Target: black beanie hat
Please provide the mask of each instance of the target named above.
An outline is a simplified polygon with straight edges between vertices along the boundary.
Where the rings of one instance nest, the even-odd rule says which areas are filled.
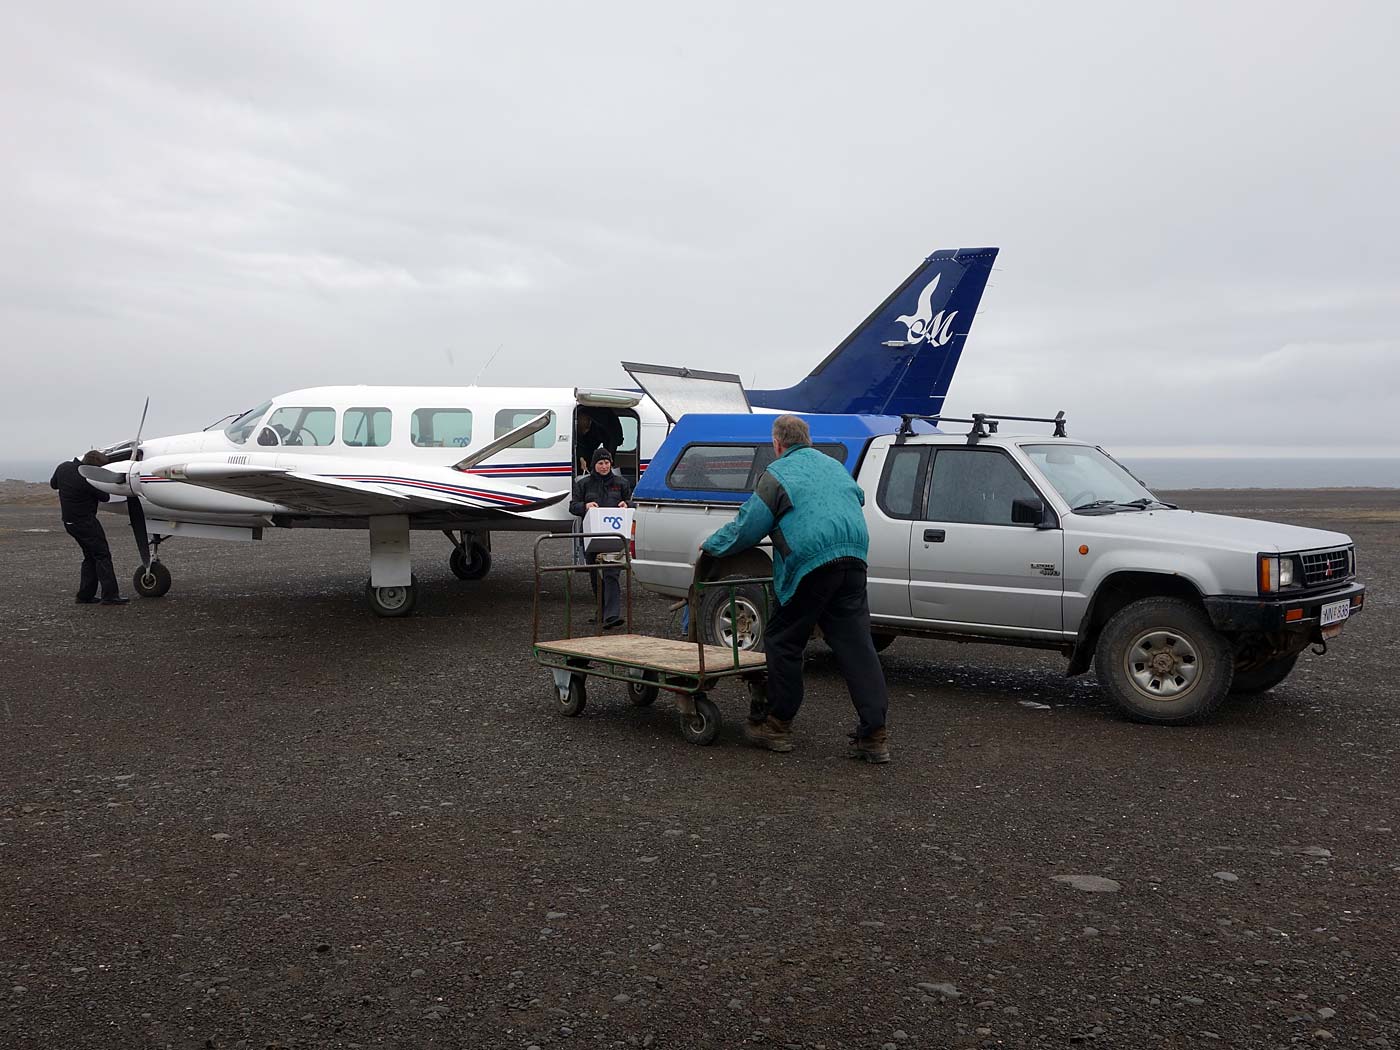
[[[604,445],[599,445],[594,451],[590,460],[590,467],[596,467],[600,460],[606,459],[611,462],[612,458],[611,452]]]

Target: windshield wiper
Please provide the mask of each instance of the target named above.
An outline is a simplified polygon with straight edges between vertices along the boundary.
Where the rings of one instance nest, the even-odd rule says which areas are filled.
[[[1118,505],[1115,501],[1107,499],[1099,499],[1088,503],[1072,508],[1073,512],[1082,512],[1098,510],[1115,510]]]
[[[1140,509],[1146,509],[1154,504],[1169,509],[1179,509],[1176,505],[1168,503],[1152,497],[1150,498],[1144,497],[1136,500],[1117,504],[1120,506],[1134,507]]]

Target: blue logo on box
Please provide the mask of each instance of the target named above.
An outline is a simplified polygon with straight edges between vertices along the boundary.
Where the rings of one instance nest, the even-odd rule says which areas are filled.
[[[601,520],[604,524],[613,529],[617,530],[622,527],[622,517],[617,515],[603,516]]]

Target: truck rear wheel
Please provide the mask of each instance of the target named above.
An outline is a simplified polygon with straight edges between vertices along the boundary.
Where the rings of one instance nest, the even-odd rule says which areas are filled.
[[[763,639],[771,600],[767,600],[764,587],[757,585],[743,585],[735,587],[732,606],[728,587],[716,584],[707,586],[702,592],[698,613],[700,635],[706,644],[730,648],[737,634],[739,650],[763,651]]]
[[[1123,608],[1104,626],[1095,651],[1095,669],[1100,684],[1128,718],[1145,723],[1173,725],[1202,721],[1229,693],[1234,671],[1234,653],[1227,639],[1218,633],[1203,610],[1185,599],[1153,596],[1135,601]]]
[[[1264,663],[1246,670],[1235,670],[1230,691],[1232,695],[1251,695],[1263,693],[1275,687],[1284,681],[1293,670],[1301,654],[1294,653]]]

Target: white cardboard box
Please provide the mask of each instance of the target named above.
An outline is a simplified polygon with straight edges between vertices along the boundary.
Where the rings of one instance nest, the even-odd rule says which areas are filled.
[[[584,539],[585,550],[589,552],[620,552],[631,535],[633,512],[632,508],[598,508],[588,509],[583,520],[583,533],[614,533],[619,539],[603,536]]]

